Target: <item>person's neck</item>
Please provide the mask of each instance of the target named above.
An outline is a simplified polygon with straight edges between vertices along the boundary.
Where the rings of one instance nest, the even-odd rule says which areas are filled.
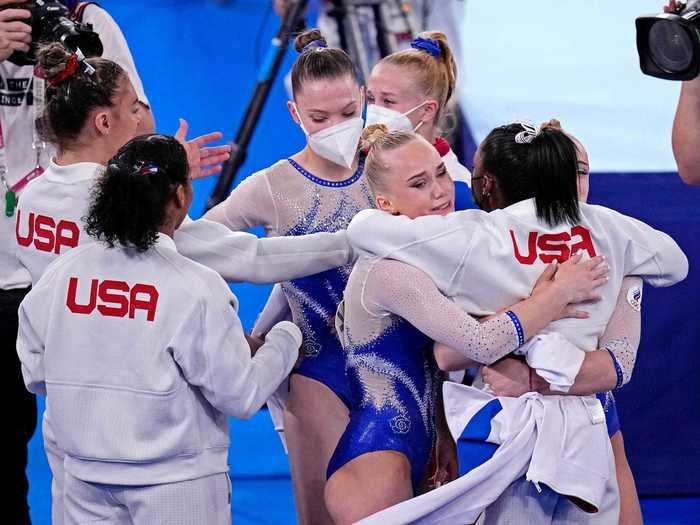
[[[347,179],[356,171],[358,157],[354,160],[352,168],[347,168],[330,161],[318,155],[307,145],[302,151],[293,156],[293,159],[318,178],[331,181],[339,181]]]
[[[98,145],[89,145],[91,146],[74,147],[76,148],[61,150],[56,154],[55,159],[56,164],[63,166],[83,162],[89,162],[106,165],[112,155],[105,148]]]
[[[169,224],[165,224],[160,227],[158,231],[162,234],[166,235],[171,238],[174,238],[174,236],[176,228],[174,224],[170,223]]]
[[[439,137],[436,126],[432,124],[425,123],[419,127],[416,133],[417,133],[426,139],[430,144],[434,144],[436,139]]]

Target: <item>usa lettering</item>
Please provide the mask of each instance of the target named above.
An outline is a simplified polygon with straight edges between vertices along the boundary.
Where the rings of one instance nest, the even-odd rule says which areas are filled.
[[[33,211],[29,213],[26,229],[26,233],[22,233],[21,212],[19,209],[17,213],[16,230],[16,235],[17,241],[20,246],[27,247],[33,245],[37,250],[51,253],[60,254],[62,248],[73,248],[78,246],[80,233],[78,226],[74,222],[66,220],[59,220],[57,223],[53,217],[41,215],[35,215]]]
[[[89,315],[96,310],[103,316],[135,319],[136,310],[142,310],[145,314],[147,321],[154,321],[159,297],[159,293],[155,287],[151,285],[138,283],[131,286],[124,281],[92,279],[90,284],[89,299],[85,302],[80,302],[80,298],[85,301],[86,287],[82,286],[78,293],[79,283],[78,277],[71,277],[69,281],[66,304],[71,313]]]
[[[526,245],[520,245],[513,230],[510,230],[515,259],[523,265],[533,265],[537,259],[547,264],[551,263],[556,260],[559,264],[569,259],[571,255],[579,251],[586,251],[591,259],[597,255],[589,230],[580,225],[573,227],[570,231],[553,234],[544,234],[537,232],[529,232]]]

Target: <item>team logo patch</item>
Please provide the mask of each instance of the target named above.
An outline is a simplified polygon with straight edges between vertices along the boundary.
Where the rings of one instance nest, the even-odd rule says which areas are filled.
[[[642,289],[638,286],[634,286],[628,290],[627,295],[627,301],[632,308],[637,312],[641,311],[642,295]]]

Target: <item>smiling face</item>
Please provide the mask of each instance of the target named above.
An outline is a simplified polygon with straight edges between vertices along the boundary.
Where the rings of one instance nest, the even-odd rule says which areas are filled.
[[[288,102],[288,107],[293,119],[297,124],[302,123],[306,131],[310,135],[352,118],[361,116],[363,103],[361,90],[355,79],[350,75],[345,75],[340,77],[334,78],[304,81],[303,89],[296,93],[295,102]]]
[[[454,184],[449,176],[440,156],[435,149],[425,139],[417,138],[381,155],[384,169],[381,175],[381,188],[375,188],[377,206],[381,209],[397,215],[405,215],[411,218],[428,215],[443,215],[454,211]]]

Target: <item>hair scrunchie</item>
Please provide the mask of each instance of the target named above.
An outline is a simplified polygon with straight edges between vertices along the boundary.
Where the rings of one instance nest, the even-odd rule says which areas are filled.
[[[436,58],[440,57],[442,53],[439,42],[433,39],[417,36],[410,44],[410,46],[415,49],[425,52],[431,55]]]
[[[318,48],[326,48],[328,47],[326,43],[319,39],[317,39],[310,42],[303,47],[300,54],[303,54],[308,52],[313,49]]]

